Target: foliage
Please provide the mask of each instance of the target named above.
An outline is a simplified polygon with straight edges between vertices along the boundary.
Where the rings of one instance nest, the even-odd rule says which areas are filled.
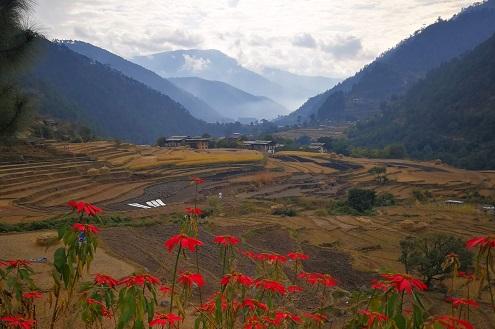
[[[288,207],[278,207],[274,209],[273,209],[272,213],[273,215],[282,216],[293,217],[297,215],[297,211],[295,209]]]
[[[341,138],[324,137],[320,137],[319,139],[318,137],[318,142],[323,143],[325,148],[328,152],[334,152],[338,154],[342,154],[347,156],[351,155],[351,151],[350,144],[347,139]]]
[[[348,191],[347,198],[347,202],[350,207],[360,212],[364,212],[368,211],[372,209],[375,203],[376,195],[375,191],[363,189],[353,188]]]
[[[375,206],[392,206],[396,204],[396,200],[393,194],[389,193],[390,192],[386,192],[377,195],[375,201]]]
[[[0,26],[2,26],[0,33],[0,77],[0,136],[2,139],[13,136],[27,128],[32,118],[33,106],[30,97],[18,88],[16,84],[16,79],[20,70],[24,69],[31,54],[36,37],[36,33],[31,30],[24,27],[22,23],[27,10],[29,9],[29,1],[23,0],[7,0],[0,3]]]
[[[464,248],[464,243],[461,239],[445,234],[434,234],[418,237],[408,237],[400,242],[401,252],[400,260],[405,266],[406,273],[413,272],[420,273],[429,287],[433,280],[440,280],[453,270],[451,268],[444,268],[444,262],[449,254],[453,254],[457,255],[459,262],[459,270],[465,271],[471,266],[472,260],[472,254]]]
[[[429,160],[440,159],[447,163],[470,169],[488,169],[495,168],[495,159],[491,156],[495,151],[495,112],[493,111],[495,90],[495,35],[462,57],[451,61],[432,71],[422,80],[413,86],[403,97],[385,106],[383,112],[367,122],[358,123],[350,133],[354,145],[371,148],[380,148],[392,142],[402,144],[410,157]]]
[[[416,189],[412,191],[413,198],[414,197],[417,201],[424,202],[425,202],[431,199],[433,196],[430,190],[424,190]]]

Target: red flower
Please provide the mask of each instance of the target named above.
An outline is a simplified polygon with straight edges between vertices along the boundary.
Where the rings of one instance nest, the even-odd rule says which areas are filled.
[[[302,290],[304,289],[300,287],[295,285],[292,285],[287,287],[287,291],[290,293],[296,293],[304,291]]]
[[[203,244],[200,240],[190,237],[184,234],[180,234],[173,236],[168,240],[164,243],[164,245],[168,250],[169,253],[174,249],[176,245],[180,245],[182,249],[188,249],[192,252],[194,252],[198,246],[202,246]]]
[[[368,310],[359,310],[358,313],[363,315],[367,317],[368,321],[367,322],[367,328],[371,329],[375,324],[376,323],[380,323],[384,322],[388,320],[388,318],[385,314],[377,312],[373,312]]]
[[[228,235],[223,235],[225,236],[216,236],[214,239],[214,243],[226,246],[232,246],[238,244],[240,241],[240,239],[236,237]]]
[[[413,289],[417,289],[421,291],[427,290],[427,286],[420,280],[409,275],[403,274],[382,274],[381,276],[390,284],[394,287],[396,291],[400,293],[404,291],[408,293],[412,295]]]
[[[68,202],[69,206],[78,213],[84,213],[89,216],[95,216],[103,210],[91,204],[81,201],[76,201],[72,200]]]
[[[247,318],[246,319],[245,324],[243,328],[244,329],[264,329],[268,328],[269,325],[265,323],[262,319],[257,316],[252,316]]]
[[[161,281],[157,278],[151,275],[147,274],[143,274],[141,275],[132,275],[124,278],[119,281],[119,285],[126,285],[127,287],[136,286],[144,286],[146,283],[154,285],[159,285]]]
[[[180,275],[177,281],[185,286],[192,287],[194,286],[201,287],[205,284],[203,276],[199,273],[192,273],[187,272],[180,274]]]
[[[244,299],[243,303],[242,301],[242,306],[248,308],[249,308],[249,310],[253,311],[256,309],[260,309],[266,312],[269,310],[268,306],[265,304],[254,299]]]
[[[102,286],[106,286],[110,288],[113,288],[118,285],[119,281],[115,279],[110,276],[102,274],[96,274],[95,279],[94,281],[96,285]]]
[[[167,293],[171,292],[171,288],[167,286],[163,285],[159,287],[160,292],[162,292],[164,294],[169,294]]]
[[[191,216],[200,216],[204,213],[202,209],[195,207],[190,207],[186,208],[186,213]]]
[[[95,299],[89,298],[85,301],[90,305],[99,305],[100,307],[101,315],[105,317],[110,318],[112,317],[111,311],[106,307],[104,303]]]
[[[305,253],[296,252],[292,252],[287,255],[288,258],[295,261],[300,260],[308,260],[309,258],[309,256],[304,254]]]
[[[35,325],[36,321],[22,318],[19,316],[3,316],[5,317],[0,317],[0,321],[5,323],[8,326],[14,328],[27,329],[31,329]]]
[[[90,224],[88,224],[74,223],[72,227],[74,231],[76,231],[86,233],[91,233],[96,234],[101,231],[100,230],[100,229],[94,225]]]
[[[495,237],[485,236],[481,236],[473,238],[466,242],[466,247],[469,248],[473,248],[479,246],[483,248],[484,247],[494,248],[495,246]]]
[[[43,297],[43,294],[41,292],[37,291],[33,291],[31,292],[27,292],[22,294],[22,297],[26,299],[39,299]]]
[[[387,292],[391,287],[390,283],[381,281],[374,279],[371,284],[371,288],[375,290],[380,290],[384,292]]]
[[[30,265],[31,263],[31,261],[19,259],[15,259],[17,260],[9,260],[2,262],[0,262],[0,266],[5,266],[8,268],[13,268],[26,267]]]
[[[191,176],[193,177],[191,178],[194,183],[194,184],[199,185],[203,184],[205,181],[205,180],[195,176]]]
[[[462,327],[465,329],[474,329],[474,327],[470,322],[453,317],[449,315],[443,315],[439,316],[435,316],[432,323],[439,324],[446,329],[459,329]]]
[[[256,281],[256,287],[276,293],[283,295],[287,292],[285,286],[280,283],[276,281],[264,279]]]
[[[328,321],[328,317],[324,315],[317,313],[306,313],[302,316],[316,323],[322,324],[327,321]]]
[[[241,285],[248,287],[253,285],[254,284],[254,280],[250,277],[246,275],[239,273],[234,273],[230,274],[227,274],[223,276],[220,282],[222,286],[225,286],[231,282],[239,283]]]
[[[309,284],[313,285],[320,284],[327,287],[333,287],[337,285],[336,281],[332,276],[328,274],[316,273],[311,273],[303,272],[298,275],[299,278],[303,279]]]
[[[475,300],[462,298],[458,298],[450,297],[451,298],[447,298],[447,302],[453,303],[452,304],[454,308],[458,308],[459,306],[466,305],[474,307],[479,307],[479,305]]]
[[[473,281],[475,279],[475,275],[473,273],[469,273],[460,271],[460,272],[457,273],[457,275],[458,277],[466,279],[468,281]]]
[[[297,324],[300,324],[302,321],[300,317],[296,315],[289,312],[276,312],[273,320],[273,324],[274,324],[277,326],[281,325],[284,320],[289,320]]]
[[[169,325],[174,326],[176,322],[183,320],[183,318],[173,313],[164,314],[156,313],[154,316],[153,320],[149,322],[149,327],[153,327],[157,325],[162,325],[160,326]]]

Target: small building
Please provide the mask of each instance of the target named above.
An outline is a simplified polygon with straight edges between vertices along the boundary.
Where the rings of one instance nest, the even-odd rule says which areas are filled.
[[[209,140],[208,138],[194,137],[192,138],[188,138],[185,140],[185,144],[192,148],[197,149],[204,150],[208,149]]]
[[[249,149],[271,154],[275,154],[275,143],[272,141],[265,141],[258,140],[254,141],[245,141],[243,142],[243,146]]]
[[[191,148],[205,150],[203,149],[208,149],[208,145],[209,139],[207,138],[198,137],[182,136],[171,136],[167,138],[166,138],[165,142],[162,147],[181,147],[188,146]]]
[[[309,143],[308,149],[311,150],[316,151],[320,153],[325,153],[326,151],[325,147],[325,143],[321,143],[315,142],[310,144]]]

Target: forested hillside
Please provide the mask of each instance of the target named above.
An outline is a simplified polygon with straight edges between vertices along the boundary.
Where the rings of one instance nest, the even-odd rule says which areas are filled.
[[[454,165],[471,169],[495,169],[495,34],[490,39],[471,52],[434,70],[410,89],[403,98],[386,106],[384,112],[367,122],[358,124],[351,133],[353,144],[374,148],[396,143],[403,144],[409,156],[422,159],[440,159]]]
[[[285,124],[291,124],[301,121],[306,121],[312,115],[314,119],[325,120],[355,120],[367,117],[380,110],[380,105],[391,97],[401,95],[420,78],[424,77],[427,72],[443,63],[472,49],[490,37],[495,31],[495,0],[490,0],[481,4],[477,4],[464,10],[459,14],[447,21],[441,20],[419,31],[399,44],[393,49],[385,53],[352,77],[324,93],[309,99],[301,108],[279,122]]]
[[[223,117],[202,100],[181,89],[166,79],[161,77],[155,73],[108,51],[85,42],[79,41],[67,40],[58,42],[66,46],[70,49],[87,57],[109,66],[119,71],[125,75],[150,87],[168,96],[181,104],[196,118],[210,122],[224,121]]]
[[[38,105],[41,114],[55,117],[64,120],[81,120],[89,125],[95,131],[97,135],[118,138],[138,143],[152,143],[160,136],[176,134],[202,134],[208,130],[208,125],[204,122],[194,118],[181,105],[170,98],[100,63],[74,52],[62,45],[55,44],[45,40],[40,40],[37,59],[34,69],[27,73],[23,80],[25,85],[38,94]]]

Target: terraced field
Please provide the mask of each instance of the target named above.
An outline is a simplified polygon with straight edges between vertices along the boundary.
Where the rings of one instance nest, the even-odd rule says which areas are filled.
[[[177,231],[166,215],[180,212],[193,201],[195,187],[189,183],[192,174],[206,178],[206,183],[200,187],[200,207],[214,209],[213,215],[201,227],[200,238],[207,243],[201,250],[201,268],[209,282],[215,282],[220,270],[215,264],[216,250],[211,240],[214,234],[228,233],[240,236],[251,250],[286,252],[292,250],[302,250],[313,258],[306,265],[306,270],[332,273],[346,290],[365,285],[375,273],[385,270],[402,271],[403,267],[398,260],[400,240],[407,236],[430,232],[442,232],[465,238],[495,232],[494,216],[483,213],[477,205],[447,206],[442,201],[448,198],[463,198],[467,191],[477,191],[486,196],[495,196],[495,172],[479,172],[456,169],[440,163],[385,159],[381,160],[347,158],[338,155],[301,152],[281,152],[267,158],[257,152],[238,150],[195,151],[182,149],[174,150],[102,141],[82,144],[49,143],[46,147],[52,153],[52,157],[28,158],[16,162],[0,163],[0,223],[32,222],[65,212],[67,199],[79,199],[94,203],[109,213],[137,219],[153,217],[164,221],[157,225],[141,227],[108,227],[102,233],[103,258],[128,270],[134,268],[149,271],[164,279],[170,279],[170,268],[164,265],[172,262],[162,245],[165,239]],[[329,200],[343,197],[348,189],[355,186],[374,189],[380,192],[390,192],[401,201],[398,206],[378,208],[373,216],[328,215],[320,206]],[[17,258],[38,256],[46,252],[32,243],[37,233],[0,235],[2,255]],[[134,202],[143,203],[156,198],[162,199],[168,206],[152,209],[136,209],[127,204]],[[415,190],[430,191],[436,201],[423,204],[413,201],[412,194]],[[369,170],[376,165],[386,167],[387,182],[381,185]],[[295,217],[274,216],[271,210],[282,205],[297,210]],[[427,297],[428,307],[442,308],[444,295],[431,293]],[[493,329],[494,319],[482,314],[476,319],[479,328]],[[239,266],[248,274],[253,270],[248,263],[240,262]],[[22,252],[17,249],[24,245]]]

